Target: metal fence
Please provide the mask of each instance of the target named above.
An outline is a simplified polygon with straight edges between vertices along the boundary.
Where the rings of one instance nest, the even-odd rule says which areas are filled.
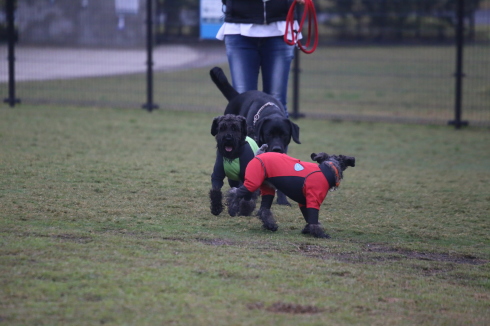
[[[315,2],[319,20],[320,46],[312,55],[298,54],[291,77],[288,108],[293,115],[342,120],[390,121],[445,124],[459,119],[472,125],[490,126],[490,1],[470,0],[320,0]],[[203,111],[221,113],[226,102],[210,80],[208,70],[218,64],[228,73],[224,46],[220,41],[199,40],[199,0],[182,1],[154,0],[148,17],[148,0],[122,0],[106,1],[0,0],[3,10],[0,18],[0,95],[7,98],[4,109],[11,105],[21,109],[22,103],[133,108],[148,107],[149,88],[151,88],[151,101],[161,109]],[[13,54],[9,53],[7,38],[9,16],[6,9],[10,3],[15,7],[14,33],[16,42]],[[462,2],[465,6],[460,15],[464,48],[458,49],[458,5]],[[15,56],[15,95],[11,94],[9,59]],[[150,58],[147,51],[148,21],[152,22],[152,49]],[[458,102],[462,110],[460,117],[456,117]],[[151,86],[147,77],[151,66]]]

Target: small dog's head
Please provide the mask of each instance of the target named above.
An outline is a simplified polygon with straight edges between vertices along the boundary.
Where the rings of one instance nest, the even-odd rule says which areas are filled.
[[[325,161],[337,161],[341,170],[342,171],[346,170],[348,166],[353,167],[355,167],[355,157],[353,157],[342,155],[330,155],[326,153],[322,152],[317,154],[316,153],[312,153],[310,158],[320,164],[324,162]]]
[[[355,167],[355,157],[353,157],[342,155],[330,155],[326,153],[322,152],[317,154],[312,152],[311,159],[316,162],[320,164],[325,163],[323,162],[328,162],[333,164],[337,170],[339,174],[339,179],[337,183],[343,178],[343,171],[347,169],[347,167]]]
[[[247,134],[247,125],[245,117],[230,114],[214,117],[211,129],[211,133],[215,138],[217,142],[217,148],[219,152],[224,158],[232,160],[238,157],[240,145],[244,142]]]

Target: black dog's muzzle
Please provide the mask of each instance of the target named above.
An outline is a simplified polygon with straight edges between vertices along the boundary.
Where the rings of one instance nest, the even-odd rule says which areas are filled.
[[[222,139],[222,146],[224,151],[227,152],[231,152],[235,149],[236,143],[236,142],[234,138],[231,134],[226,134]]]
[[[271,151],[272,152],[282,153],[284,152],[282,148],[283,147],[278,146],[274,146]]]

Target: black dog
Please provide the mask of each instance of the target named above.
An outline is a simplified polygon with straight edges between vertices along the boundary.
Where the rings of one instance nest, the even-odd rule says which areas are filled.
[[[246,167],[250,160],[254,157],[258,147],[254,140],[247,136],[247,126],[245,117],[228,114],[223,116],[219,116],[213,119],[211,130],[211,134],[215,137],[217,144],[217,150],[216,159],[211,179],[212,187],[209,193],[211,204],[211,213],[215,215],[219,215],[223,209],[221,188],[223,187],[223,179],[227,176],[230,187],[237,187],[243,182]],[[251,214],[255,208],[255,202],[256,196],[254,195],[251,200],[247,200],[235,201],[228,198],[228,212],[230,216],[242,215],[247,216]]]
[[[255,90],[245,92],[240,94],[235,90],[226,77],[222,69],[218,67],[214,67],[210,72],[211,78],[218,88],[229,102],[225,110],[225,114],[233,114],[246,117],[248,128],[248,135],[254,139],[260,147],[267,143],[269,151],[283,153],[287,153],[287,148],[291,139],[300,145],[299,134],[299,127],[287,118],[284,106],[272,96],[263,92]],[[284,205],[289,205],[287,199],[282,193],[278,192],[278,203]]]
[[[275,194],[275,189],[281,190],[290,198],[299,203],[300,210],[307,224],[301,232],[320,238],[329,238],[328,234],[325,233],[318,220],[320,207],[326,196],[328,191],[338,187],[343,176],[343,172],[348,166],[355,167],[355,158],[342,155],[329,155],[325,153],[312,153],[310,158],[320,164],[304,162],[281,153],[268,152],[258,155],[249,162],[245,174],[245,182],[238,188],[234,188],[230,190],[236,201],[250,198],[252,193],[261,188],[262,200],[258,216],[262,222],[265,229],[275,232],[278,228],[270,208]]]

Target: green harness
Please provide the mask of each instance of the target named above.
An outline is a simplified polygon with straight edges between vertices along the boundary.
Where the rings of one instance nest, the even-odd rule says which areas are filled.
[[[240,181],[240,157],[237,158],[232,160],[228,160],[224,158],[223,159],[223,164],[225,173],[227,177],[228,178],[235,181]],[[246,137],[246,141],[251,148],[254,154],[256,153],[259,148],[255,141],[251,138],[247,136]]]

